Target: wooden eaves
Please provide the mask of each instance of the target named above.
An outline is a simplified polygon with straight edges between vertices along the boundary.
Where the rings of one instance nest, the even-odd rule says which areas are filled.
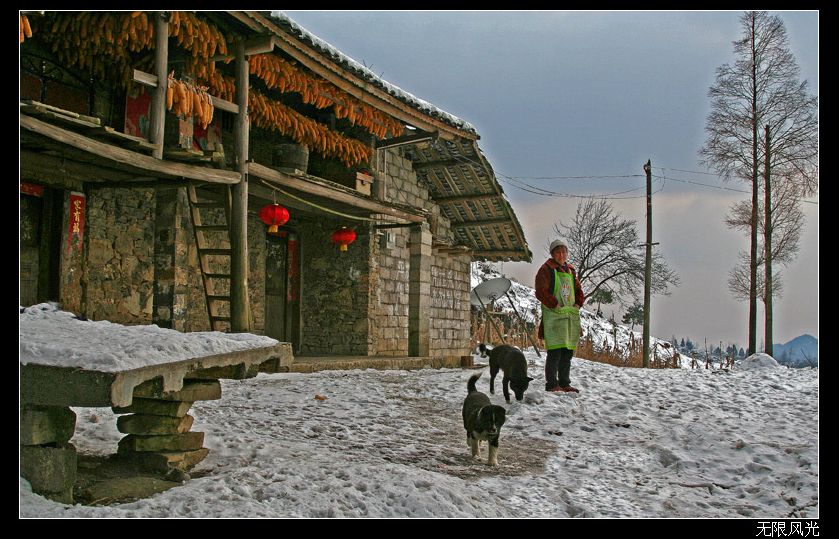
[[[107,166],[137,176],[150,176],[173,179],[180,178],[205,182],[230,185],[239,183],[241,176],[236,172],[203,167],[162,160],[130,150],[118,147],[54,125],[24,114],[20,114],[20,127],[25,130],[65,146],[70,147],[92,157],[102,166]],[[29,165],[23,155],[21,164],[24,169]]]
[[[448,140],[466,139],[475,140],[479,138],[477,134],[456,127],[421,112],[367,81],[362,79],[326,58],[320,53],[284,31],[271,20],[258,12],[248,11],[232,11],[228,13],[257,32],[270,31],[275,38],[276,46],[310,70],[354,97],[373,106],[399,120],[428,132],[437,132],[440,138]]]

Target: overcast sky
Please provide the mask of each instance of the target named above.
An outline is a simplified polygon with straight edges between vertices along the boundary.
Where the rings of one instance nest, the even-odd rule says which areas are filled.
[[[538,266],[545,261],[554,223],[570,221],[581,199],[535,196],[522,190],[504,176],[516,177],[534,186],[567,194],[607,194],[639,189],[617,197],[644,195],[644,178],[538,180],[525,177],[643,174],[642,163],[651,158],[654,175],[673,179],[654,182],[653,241],[683,282],[670,296],[653,298],[652,333],[662,338],[687,336],[699,341],[747,344],[747,303],[734,300],[727,289],[728,274],[741,250],[748,250],[748,237],[725,227],[724,218],[732,202],[749,198],[748,184],[724,183],[716,177],[664,169],[710,172],[699,165],[697,153],[705,139],[705,119],[709,111],[708,91],[718,66],[734,61],[732,41],[740,38],[740,12],[319,12],[287,11],[296,22],[395,85],[473,124],[481,135],[480,146],[492,164],[521,223],[535,260],[533,264],[504,263],[503,272],[531,286]],[[805,332],[818,337],[818,204],[803,204],[807,221],[797,261],[783,270],[785,293],[775,304],[775,342],[785,342]],[[792,50],[813,93],[818,95],[819,12],[777,12],[786,24]],[[637,220],[643,238],[644,198],[611,200],[623,216]],[[674,180],[689,180],[747,192],[708,188]],[[762,341],[763,323],[760,311],[758,342]]]

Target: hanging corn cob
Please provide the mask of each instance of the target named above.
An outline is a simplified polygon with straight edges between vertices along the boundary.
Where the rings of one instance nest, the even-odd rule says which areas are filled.
[[[385,137],[389,131],[394,136],[400,136],[404,131],[404,126],[398,121],[321,79],[313,78],[287,61],[271,53],[249,56],[249,71],[263,80],[268,88],[277,89],[282,93],[293,92],[301,95],[304,103],[309,104],[321,109],[334,105],[336,117],[340,119],[347,118],[353,126],[358,124],[380,139]]]
[[[182,118],[193,116],[196,122],[205,129],[213,121],[214,111],[211,97],[207,92],[208,88],[183,81],[174,78],[174,71],[169,74],[166,101],[167,109]]]
[[[372,152],[369,146],[357,140],[346,137],[276,101],[267,98],[259,92],[251,90],[248,107],[251,121],[255,126],[265,129],[276,131],[291,138],[300,144],[306,145],[312,150],[326,157],[335,158],[350,167],[369,160]]]
[[[25,38],[32,38],[32,32],[30,24],[27,15],[19,15],[20,23],[20,43],[23,43]]]

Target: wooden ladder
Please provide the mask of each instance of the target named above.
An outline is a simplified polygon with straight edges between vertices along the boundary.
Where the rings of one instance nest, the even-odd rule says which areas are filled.
[[[231,189],[225,185],[203,184],[190,183],[188,187],[188,198],[204,287],[210,325],[213,331],[230,331],[231,248],[229,227],[231,208]]]

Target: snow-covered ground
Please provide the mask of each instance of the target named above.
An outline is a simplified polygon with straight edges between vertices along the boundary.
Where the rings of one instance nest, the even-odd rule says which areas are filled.
[[[492,402],[508,408],[507,423],[502,427],[498,467],[486,466],[486,446],[481,461],[471,460],[461,419],[461,407],[471,370],[376,371],[328,371],[311,374],[276,374],[238,381],[223,380],[223,399],[195,403],[193,430],[206,432],[205,445],[212,450],[185,484],[142,501],[106,507],[67,506],[33,495],[26,480],[20,479],[20,517],[687,517],[818,518],[818,370],[771,366],[747,370],[624,369],[574,358],[571,382],[582,390],[580,394],[550,394],[543,391],[543,360],[529,351],[530,373],[535,378],[522,403],[505,404],[498,384]],[[77,431],[72,441],[82,453],[111,454],[120,438],[111,409],[77,408]],[[478,381],[478,389],[488,393],[488,373]]]

